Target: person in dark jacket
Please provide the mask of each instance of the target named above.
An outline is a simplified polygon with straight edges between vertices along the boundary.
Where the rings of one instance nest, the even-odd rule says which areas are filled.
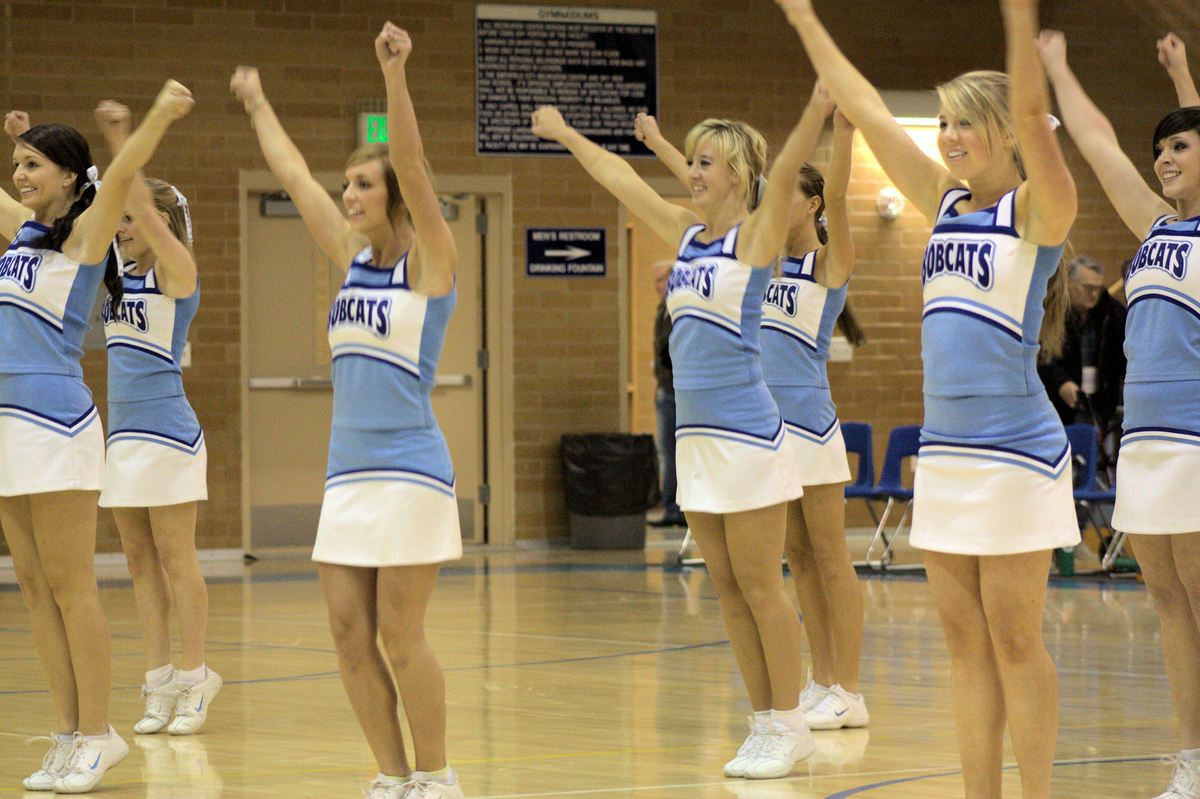
[[[1102,431],[1108,430],[1121,399],[1126,362],[1123,350],[1126,311],[1122,304],[1107,292],[1101,265],[1092,257],[1080,255],[1068,261],[1068,289],[1072,306],[1067,316],[1063,350],[1060,356],[1039,363],[1038,370],[1050,398],[1065,425],[1080,422],[1097,424]]]
[[[674,261],[665,260],[655,264],[655,287],[660,300],[656,310],[653,345],[654,353],[654,372],[657,385],[655,404],[657,424],[656,436],[661,484],[663,515],[659,520],[648,522],[653,527],[683,526],[687,523],[676,501],[677,482],[675,464],[675,398],[673,386],[672,367],[668,346],[672,323],[666,308],[665,297],[667,278]]]

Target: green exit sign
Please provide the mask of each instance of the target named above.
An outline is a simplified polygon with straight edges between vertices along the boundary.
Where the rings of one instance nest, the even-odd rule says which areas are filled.
[[[388,139],[387,113],[360,112],[358,121],[359,145],[373,143],[386,143]]]

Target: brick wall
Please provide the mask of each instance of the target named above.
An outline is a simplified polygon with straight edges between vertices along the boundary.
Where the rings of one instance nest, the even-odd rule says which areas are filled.
[[[513,180],[513,269],[523,262],[524,228],[531,226],[604,226],[609,232],[609,263],[617,263],[617,205],[568,158],[476,158],[473,145],[473,3],[457,0],[393,3],[364,0],[101,0],[72,2],[4,2],[0,25],[6,40],[0,107],[29,109],[35,121],[62,121],[78,126],[95,146],[97,163],[108,163],[89,111],[101,97],[116,97],[143,114],[164,78],[175,77],[194,90],[196,111],[171,130],[146,172],[175,182],[192,202],[204,299],[192,330],[193,362],[184,379],[209,441],[211,499],[201,509],[198,543],[205,547],[238,546],[241,541],[237,172],[265,166],[243,112],[228,93],[228,77],[237,63],[259,65],[268,95],[313,170],[338,170],[353,143],[356,101],[384,96],[371,41],[386,16],[411,30],[415,44],[409,77],[429,158],[439,174],[506,174]],[[618,271],[603,279],[515,279],[512,309],[515,407],[516,536],[523,539],[562,535],[565,523],[558,456],[560,434],[618,427],[625,386],[619,373]],[[739,116],[758,126],[774,146],[781,142],[808,97],[813,75],[780,12],[768,1],[621,0],[604,5],[659,10],[660,120],[666,133],[679,140],[690,124],[706,116]],[[861,152],[850,199],[860,263],[850,296],[871,341],[849,363],[830,366],[834,394],[843,418],[874,422],[881,459],[884,434],[892,425],[920,421],[919,288],[916,268],[924,241],[924,222],[910,211],[891,224],[878,220],[873,199],[884,181]],[[922,90],[965,69],[1004,66],[997,4],[976,0],[949,5],[922,0],[860,0],[846,4],[818,2],[837,41],[877,86]],[[1154,58],[1154,39],[1173,24],[1166,0],[1062,0],[1044,3],[1043,22],[1067,30],[1074,65],[1147,177],[1151,125],[1173,105],[1173,93]],[[1112,275],[1136,245],[1107,205],[1090,173],[1066,143],[1082,198],[1075,247],[1101,259]],[[105,388],[103,355],[89,354],[84,371],[102,407]],[[112,521],[102,513],[101,549],[117,547]],[[637,162],[644,176],[665,177],[667,172],[651,162]],[[1180,30],[1200,56],[1200,29]]]

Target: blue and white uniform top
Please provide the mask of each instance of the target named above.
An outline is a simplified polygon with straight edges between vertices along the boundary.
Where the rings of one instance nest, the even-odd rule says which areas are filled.
[[[199,306],[200,293],[198,288],[187,298],[169,298],[158,288],[156,271],[153,267],[144,275],[131,274],[136,262],[127,262],[123,277],[124,295],[118,307],[106,302],[102,311],[108,357],[108,398],[115,402],[137,401],[184,395],[181,364],[190,326]]]
[[[669,343],[675,390],[704,389],[761,382],[763,378],[759,337],[763,295],[771,277],[771,266],[752,267],[737,260],[735,251],[740,225],[734,227],[722,238],[704,245],[694,240],[706,226],[698,224],[688,228],[681,241],[676,262],[667,278],[666,304],[673,323]]]
[[[814,275],[817,253],[816,249],[798,258],[786,257],[781,264],[781,276],[770,281],[765,293],[761,326],[761,341],[764,378],[767,386],[797,386],[829,388],[826,364],[829,359],[834,326],[845,305],[848,282],[839,288],[829,289],[819,284]]]
[[[11,244],[0,258],[0,340],[7,344],[0,347],[0,375],[33,373],[67,375],[82,378],[81,360],[83,338],[88,326],[87,318],[103,276],[103,264],[81,265],[57,250],[40,248],[32,243],[50,230],[47,226],[27,220],[18,230]]]
[[[332,373],[334,392],[333,423],[335,427],[372,430],[395,430],[436,426],[430,399],[446,329],[457,299],[455,289],[443,297],[429,297],[413,292],[407,281],[407,252],[390,270],[368,266],[372,251],[367,246],[355,257],[343,286],[332,305],[327,326],[333,361]]]
[[[1164,216],[1156,221],[1131,262],[1125,283],[1128,306],[1125,347],[1128,364],[1125,379],[1126,383],[1192,380],[1200,380],[1200,217],[1180,220],[1173,216]]]
[[[1045,391],[1035,368],[1047,283],[1057,269],[1063,246],[1041,246],[1022,240],[1015,227],[1015,189],[1005,194],[995,206],[959,216],[954,205],[971,195],[966,189],[953,189],[945,194],[923,261],[923,289],[922,350],[925,394],[947,396],[1030,395]]]

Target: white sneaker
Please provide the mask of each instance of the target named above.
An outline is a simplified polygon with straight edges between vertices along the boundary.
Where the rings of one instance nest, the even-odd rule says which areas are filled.
[[[1175,767],[1170,781],[1165,792],[1159,795],[1154,799],[1200,799],[1200,759],[1185,760],[1174,758]]]
[[[167,683],[152,689],[143,684],[142,689],[142,696],[145,707],[143,718],[133,726],[134,732],[138,734],[150,734],[159,732],[168,726],[173,711],[178,697],[180,688],[173,675]]]
[[[869,722],[869,714],[865,705],[865,700],[861,694],[851,694],[840,686],[835,684],[817,706],[805,714],[805,720],[810,729],[819,730],[831,730],[846,727],[865,727]]]
[[[76,731],[74,738],[74,747],[64,775],[57,779],[53,787],[56,793],[73,794],[91,792],[100,781],[106,771],[121,762],[129,752],[129,746],[110,725],[106,736],[95,738],[88,738]]]
[[[192,684],[186,683],[179,683],[179,692],[174,708],[175,717],[166,728],[171,735],[187,735],[199,731],[205,722],[211,702],[219,692],[223,684],[222,678],[213,669],[206,669],[206,676],[201,682]]]
[[[57,736],[52,734],[49,738],[51,745],[43,760],[39,770],[23,780],[24,787],[30,791],[52,791],[58,778],[66,773],[67,765],[74,747],[74,737],[69,737],[65,740],[60,740]],[[41,736],[25,741],[29,743],[35,740],[42,740]]]
[[[747,717],[750,733],[739,748],[734,758],[727,762],[723,768],[724,775],[728,777],[744,777],[746,768],[757,755],[758,751],[770,729],[769,721],[758,723],[754,714]]]
[[[449,784],[431,779],[432,775],[426,772],[413,771],[407,792],[400,795],[404,799],[464,799],[464,794],[453,769],[448,769],[448,774],[451,779]]]
[[[403,799],[408,795],[408,791],[412,786],[411,780],[407,779],[399,783],[386,779],[381,772],[375,779],[364,787],[362,792],[366,799]]]
[[[808,681],[806,685],[799,695],[799,707],[806,713],[816,707],[829,691],[829,687],[818,684],[812,679],[811,668],[808,673]]]
[[[792,770],[795,763],[809,757],[815,749],[815,743],[811,734],[807,729],[798,731],[778,722],[773,722],[769,733],[764,736],[764,741],[754,758],[746,767],[744,776],[748,779],[769,779],[787,776]]]

